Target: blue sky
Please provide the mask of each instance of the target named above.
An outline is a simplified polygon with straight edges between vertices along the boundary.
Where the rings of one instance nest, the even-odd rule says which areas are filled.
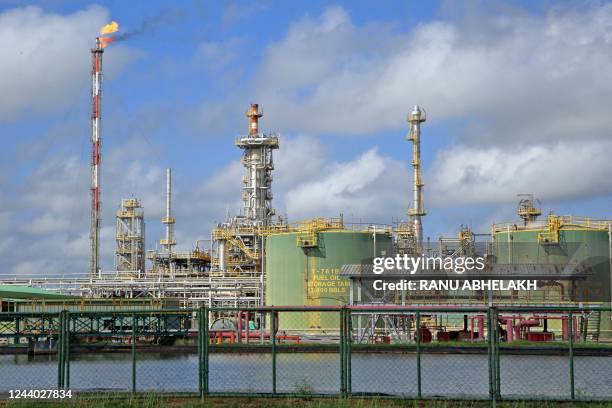
[[[141,32],[107,48],[104,58],[102,199],[103,203],[102,268],[112,269],[114,214],[121,198],[134,196],[142,200],[147,218],[147,247],[152,249],[160,236],[165,167],[173,167],[178,245],[188,249],[196,239],[208,237],[212,225],[240,209],[240,151],[233,146],[234,136],[246,132],[245,110],[250,102],[260,102],[265,114],[260,127],[282,134],[274,180],[275,208],[291,220],[342,213],[350,220],[387,223],[404,215],[409,203],[410,184],[406,113],[417,102],[427,108],[428,118],[422,129],[426,209],[430,210],[424,222],[427,237],[456,234],[461,224],[471,225],[477,232],[487,232],[492,222],[515,219],[517,193],[535,193],[549,212],[611,218],[612,175],[609,104],[612,88],[610,45],[612,41],[612,5],[599,2],[561,3],[550,2],[264,1],[245,2],[129,2],[112,1],[93,3],[76,1],[0,2],[0,40],[4,54],[0,74],[0,138],[0,231],[6,238],[0,245],[4,273],[44,273],[83,272],[88,261],[89,93],[89,51],[99,27],[112,19],[120,22],[122,32]]]

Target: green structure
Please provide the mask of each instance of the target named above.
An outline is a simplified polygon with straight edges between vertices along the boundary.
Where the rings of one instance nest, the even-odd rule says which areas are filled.
[[[611,221],[579,217],[549,215],[545,222],[526,222],[522,225],[512,224],[497,224],[493,226],[493,245],[492,252],[498,264],[552,264],[568,270],[578,266],[587,267],[591,274],[587,279],[574,281],[565,280],[547,284],[553,285],[545,290],[548,291],[554,288],[560,302],[578,302],[610,305],[612,278],[612,266],[610,261],[612,257],[612,232]],[[597,331],[602,333],[604,337],[612,336],[609,312],[603,316],[596,315]],[[538,291],[538,295],[543,295],[545,291]],[[542,300],[552,301],[549,294],[547,299]]]
[[[64,311],[68,311],[72,313],[89,312],[144,310],[178,309],[179,303],[177,299],[133,298],[118,297],[114,298],[99,298],[75,296],[64,294],[57,291],[50,291],[37,288],[8,284],[1,284],[0,289],[0,312],[42,313],[58,313]]]
[[[57,292],[40,289],[26,286],[4,284],[0,284],[0,300],[13,299],[29,299],[27,300],[36,299],[75,299],[79,297],[62,294]]]
[[[585,281],[575,282],[573,287],[565,284],[563,290],[563,301],[584,301],[599,302],[610,299],[610,259],[612,255],[612,245],[609,221],[597,220],[586,218],[549,215],[546,222],[530,222],[523,225],[511,224],[497,224],[493,226],[493,254],[498,264],[551,264],[566,268],[581,266],[591,268],[592,276]]]
[[[287,306],[291,305],[302,306],[338,306],[347,304],[349,297],[349,280],[339,276],[340,268],[346,264],[370,263],[374,256],[390,255],[392,248],[392,238],[389,230],[352,230],[345,228],[342,223],[336,224],[325,223],[320,220],[314,220],[301,228],[267,235],[265,241],[265,260],[266,280],[265,289],[267,306]],[[279,329],[338,329],[337,313],[333,316],[327,316],[323,313],[309,313],[308,321],[304,321],[304,313],[294,318],[286,313],[280,318]]]

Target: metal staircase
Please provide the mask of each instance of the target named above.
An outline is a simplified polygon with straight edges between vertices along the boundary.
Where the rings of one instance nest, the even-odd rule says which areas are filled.
[[[586,324],[585,331],[586,339],[591,341],[598,342],[600,334],[601,326],[601,310],[594,310],[589,313],[585,323]]]

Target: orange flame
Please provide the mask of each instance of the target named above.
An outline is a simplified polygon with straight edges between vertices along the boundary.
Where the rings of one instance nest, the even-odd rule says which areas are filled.
[[[119,24],[115,21],[113,21],[103,26],[100,30],[100,35],[110,34],[118,31],[119,29]]]
[[[99,39],[100,43],[100,47],[103,48],[107,46],[112,43],[115,39],[114,37],[100,37]]]

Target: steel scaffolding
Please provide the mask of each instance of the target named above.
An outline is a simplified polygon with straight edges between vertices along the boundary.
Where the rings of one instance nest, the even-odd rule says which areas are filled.
[[[141,276],[145,269],[145,232],[144,213],[138,199],[132,198],[130,199],[122,199],[120,208],[116,214],[116,235],[115,266],[116,270],[129,271],[136,276]]]

